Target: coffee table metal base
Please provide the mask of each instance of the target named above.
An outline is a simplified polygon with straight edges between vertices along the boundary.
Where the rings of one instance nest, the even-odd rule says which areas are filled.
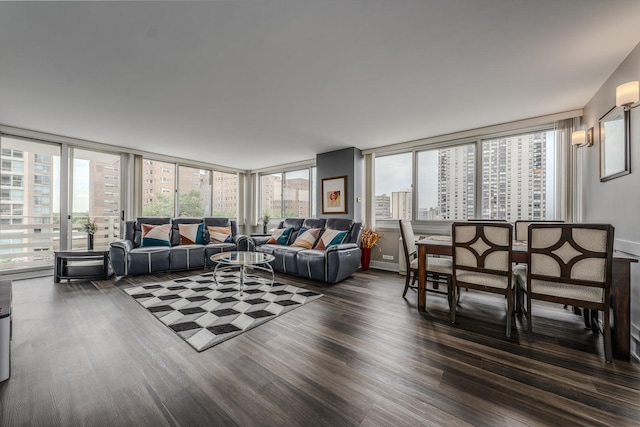
[[[219,273],[233,270],[239,267],[240,277],[240,295],[243,296],[244,292],[245,283],[248,278],[254,277],[258,278],[259,276],[250,274],[247,270],[260,270],[271,274],[271,281],[270,286],[273,286],[275,278],[274,270],[269,263],[275,258],[271,255],[253,252],[229,252],[213,255],[210,259],[216,263],[213,274],[214,281],[218,283],[217,277]]]

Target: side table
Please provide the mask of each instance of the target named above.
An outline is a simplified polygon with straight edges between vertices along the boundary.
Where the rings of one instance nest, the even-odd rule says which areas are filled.
[[[109,266],[109,250],[89,250],[85,251],[55,251],[54,282],[59,283],[61,279],[82,279],[86,280],[91,279],[108,279],[111,273]]]

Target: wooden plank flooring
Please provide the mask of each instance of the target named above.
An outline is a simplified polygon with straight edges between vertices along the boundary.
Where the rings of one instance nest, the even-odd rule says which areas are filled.
[[[340,284],[328,285],[278,274],[278,280],[324,293],[324,297],[199,354],[123,291],[127,287],[195,274],[190,272],[93,282],[53,283],[53,277],[15,281],[13,288],[12,378],[0,385],[0,426],[246,426],[295,425],[356,426],[472,425],[487,426],[544,425],[601,425],[630,426],[640,424],[640,364],[618,361],[605,364],[601,339],[582,329],[581,318],[555,304],[534,304],[534,343],[526,341],[526,320],[517,320],[511,340],[504,337],[504,298],[463,290],[456,326],[449,324],[445,297],[428,293],[426,314],[417,312],[417,293],[410,291],[405,300],[401,296],[404,278],[394,273],[373,270],[358,273]]]

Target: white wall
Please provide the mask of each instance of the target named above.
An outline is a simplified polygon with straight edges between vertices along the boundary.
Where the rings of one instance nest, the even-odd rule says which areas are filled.
[[[583,119],[584,128],[594,127],[594,146],[579,148],[582,170],[583,222],[610,223],[615,227],[616,241],[616,248],[640,257],[640,108],[632,110],[630,130],[631,174],[606,182],[599,182],[599,149],[598,120],[615,105],[615,90],[617,85],[634,80],[640,80],[640,43],[610,77],[585,107]],[[640,349],[638,345],[640,338],[637,333],[640,328],[640,264],[632,264],[632,296],[631,300],[632,348],[637,357]]]

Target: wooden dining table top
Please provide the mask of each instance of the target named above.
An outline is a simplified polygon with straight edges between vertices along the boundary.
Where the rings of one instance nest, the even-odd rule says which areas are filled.
[[[416,242],[416,246],[425,246],[428,254],[436,255],[451,256],[453,252],[453,246],[451,236],[437,235],[439,236],[431,236],[421,239]],[[528,244],[527,241],[513,241],[512,248],[512,261],[519,263],[527,263]],[[632,262],[638,262],[637,258],[631,258],[626,256],[622,253],[614,250],[613,261]]]

